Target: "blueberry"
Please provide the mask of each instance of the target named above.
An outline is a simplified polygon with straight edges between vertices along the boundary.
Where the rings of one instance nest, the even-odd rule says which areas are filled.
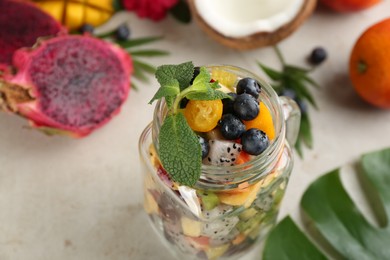
[[[309,62],[314,65],[317,65],[323,62],[327,57],[327,53],[325,49],[321,47],[316,47],[318,48],[314,48],[309,57]]]
[[[244,93],[237,96],[233,104],[235,116],[236,114],[240,119],[245,120],[253,120],[258,115],[259,111],[259,105],[257,99],[255,99],[252,95]]]
[[[244,133],[242,134],[241,141],[242,146],[243,150],[249,154],[254,155],[258,155],[262,153],[269,145],[269,139],[265,132],[255,128],[251,128]]]
[[[206,158],[209,152],[209,146],[208,142],[203,138],[204,137],[198,136],[200,145],[201,145],[202,155],[202,159]]]
[[[261,91],[261,86],[255,79],[249,78],[242,78],[238,83],[236,87],[236,92],[237,94],[241,94],[246,93],[251,95],[257,99],[258,98]]]
[[[187,105],[189,101],[190,100],[184,97],[180,102],[179,107],[182,109],[184,109]]]
[[[223,107],[223,114],[234,113],[234,108],[233,106],[235,98],[236,100],[237,94],[235,93],[231,92],[227,94],[233,98],[231,99],[228,98],[222,99]]]
[[[119,41],[120,40],[124,41],[128,39],[130,35],[130,31],[127,25],[128,24],[122,24],[117,28],[116,33],[116,37]]]
[[[195,67],[194,69],[193,76],[190,82],[191,86],[192,85],[194,80],[200,73],[200,67]]]
[[[227,114],[223,115],[219,123],[220,129],[220,131],[223,137],[228,140],[232,140],[237,139],[246,131],[246,127],[245,126],[239,118],[232,114]]]
[[[80,33],[88,33],[93,34],[94,30],[95,29],[93,25],[89,24],[85,23],[87,24],[82,25],[79,29]]]

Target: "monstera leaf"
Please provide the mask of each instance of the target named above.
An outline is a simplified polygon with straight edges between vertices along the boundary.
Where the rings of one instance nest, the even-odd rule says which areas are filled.
[[[340,178],[340,168],[324,175],[311,184],[304,194],[301,203],[304,215],[308,217],[309,223],[313,224],[317,233],[316,239],[317,245],[322,245],[321,250],[315,245],[310,240],[288,216],[282,220],[273,230],[266,241],[263,253],[263,260],[308,260],[327,259],[327,255],[334,259],[379,260],[390,259],[390,226],[389,222],[390,214],[390,149],[383,150],[363,155],[357,167],[361,179],[365,187],[365,193],[377,217],[379,226],[374,226],[366,220],[343,187]]]

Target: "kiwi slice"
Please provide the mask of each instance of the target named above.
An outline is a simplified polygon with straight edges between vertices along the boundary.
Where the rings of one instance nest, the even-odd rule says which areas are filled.
[[[198,190],[197,193],[200,199],[204,210],[211,210],[216,207],[219,203],[219,199],[217,195],[215,193],[208,191],[204,191]]]

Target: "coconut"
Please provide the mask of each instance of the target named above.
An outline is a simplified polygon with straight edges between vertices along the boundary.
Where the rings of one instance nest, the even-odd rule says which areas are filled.
[[[241,50],[250,49],[272,45],[277,43],[285,38],[295,31],[310,15],[313,11],[316,5],[317,0],[239,0],[215,0],[211,1],[207,0],[189,0],[188,2],[193,16],[199,25],[211,38],[224,45],[232,48]]]

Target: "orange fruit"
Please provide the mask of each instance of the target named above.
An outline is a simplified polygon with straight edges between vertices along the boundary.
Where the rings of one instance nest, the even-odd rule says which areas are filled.
[[[222,116],[223,104],[221,100],[190,100],[186,106],[184,111],[184,115],[190,127],[195,131],[202,132],[206,132],[210,131],[216,127],[218,123]]]
[[[252,128],[256,128],[265,132],[270,140],[273,140],[275,136],[275,131],[272,116],[267,106],[262,102],[260,102],[260,111],[256,118],[252,120],[248,121],[244,121],[247,130],[251,129]]]
[[[366,101],[375,106],[383,108],[390,108],[390,58],[389,54],[390,50],[390,18],[389,18],[374,25],[367,29],[360,37],[355,44],[350,57],[349,68],[349,75],[356,92]]]
[[[380,0],[321,0],[321,3],[331,9],[338,12],[348,12],[359,11],[370,7],[382,1]]]

